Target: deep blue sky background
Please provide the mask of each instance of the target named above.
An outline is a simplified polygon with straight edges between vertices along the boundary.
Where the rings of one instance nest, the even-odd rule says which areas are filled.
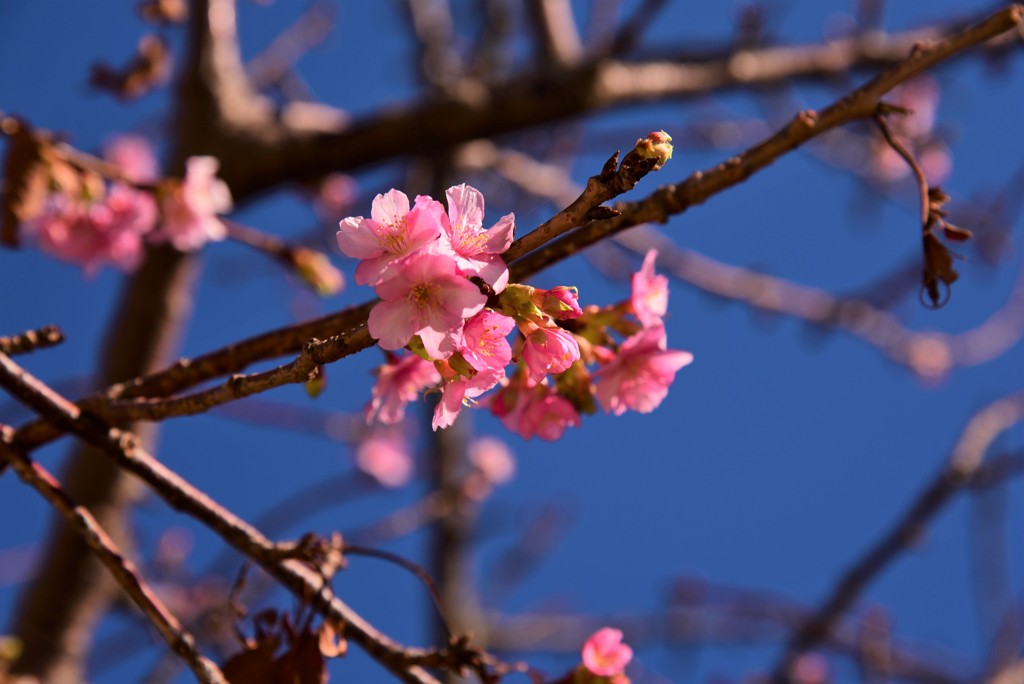
[[[485,511],[506,522],[482,546],[483,583],[524,517],[553,501],[568,508],[574,520],[563,541],[511,598],[508,611],[532,610],[548,604],[588,613],[657,610],[673,577],[687,575],[818,602],[839,575],[895,519],[943,462],[972,411],[1021,387],[1024,376],[1024,344],[981,368],[959,369],[938,386],[924,384],[865,344],[839,335],[821,338],[798,322],[760,318],[738,304],[722,304],[674,282],[668,323],[670,347],[691,350],[697,361],[681,372],[665,403],[651,416],[593,417],[556,444],[519,441],[481,411],[470,417],[477,431],[505,435],[518,455],[518,479],[498,492]],[[915,191],[901,185],[890,202],[804,152],[797,152],[741,186],[671,221],[664,230],[686,248],[835,291],[853,291],[917,255]],[[0,109],[27,117],[34,125],[65,132],[83,149],[97,149],[104,137],[122,130],[154,130],[168,111],[168,90],[124,106],[86,88],[88,65],[97,59],[122,64],[144,28],[124,3],[49,2],[0,2]],[[351,467],[348,447],[319,437],[254,427],[215,414],[166,424],[160,454],[171,466],[243,517],[251,518],[290,491]],[[987,635],[975,609],[969,551],[971,502],[962,496],[942,512],[919,546],[892,565],[870,589],[865,600],[887,607],[897,634],[941,646],[975,667]],[[44,380],[66,387],[90,375],[122,277],[110,270],[89,281],[78,270],[28,249],[0,253],[0,332],[8,334],[49,323],[59,323],[69,338],[62,347],[23,358]],[[999,190],[1024,158],[1024,64],[1017,55],[1006,72],[996,75],[970,56],[942,69],[941,124],[949,133],[955,171],[943,187],[957,200]],[[362,301],[371,293],[354,285],[336,298],[318,302],[262,258],[241,247],[224,244],[210,246],[184,353],[190,355],[293,321]],[[337,33],[303,60],[302,71],[320,99],[359,114],[408,97],[415,82],[405,30],[394,2],[342,3]],[[734,93],[705,102],[630,109],[592,118],[573,175],[580,182],[599,169],[605,157],[653,129],[672,131],[714,113],[741,118],[761,112],[750,97]],[[414,644],[427,638],[426,596],[411,578],[374,560],[357,560],[336,582],[341,595],[384,631]],[[940,311],[923,310],[913,292],[896,309],[913,327],[955,332],[977,325],[1005,302],[1024,259],[1018,249],[996,268],[985,266],[969,249],[951,303]],[[0,480],[0,619],[6,624],[19,589],[15,559],[41,539],[51,514],[44,502],[10,475]],[[714,673],[740,677],[772,663],[777,647],[690,650],[651,647],[639,650],[636,681],[705,681]],[[649,35],[650,45],[729,37],[740,2],[675,3]],[[773,32],[785,41],[810,41],[853,3],[793,2],[769,5]],[[306,235],[315,216],[298,194],[281,194],[238,210],[236,219],[287,237]],[[368,397],[375,351],[330,368],[328,391],[312,405],[320,410],[358,411]],[[575,284],[586,303],[608,303],[628,296],[628,282],[608,282],[579,257],[540,276],[537,284]],[[253,55],[306,6],[281,1],[268,7],[242,2],[240,19],[245,55]],[[355,528],[423,492],[417,485],[327,512],[308,524],[318,530]],[[154,499],[137,515],[144,549],[170,524],[196,531],[193,568],[201,568],[220,548],[219,543]],[[894,30],[990,6],[990,2],[891,3],[885,26]],[[1018,481],[1007,487],[1011,575],[1017,592],[1024,577],[1024,490]],[[640,194],[715,163],[739,149],[696,153],[682,146],[666,169],[642,182]],[[135,682],[158,651],[151,650],[97,676],[97,682]],[[551,214],[533,203],[511,207],[489,205],[489,219],[514,209],[521,233]],[[363,194],[386,191],[396,176],[391,166],[357,175]],[[795,92],[804,107],[823,107],[840,91],[809,86]],[[355,649],[348,681],[376,681],[380,672]],[[421,561],[427,547],[420,536],[387,547]],[[263,398],[309,406],[302,388],[282,388]],[[67,447],[63,442],[39,453],[46,465],[55,467]],[[1017,427],[997,445],[1004,449],[1024,447],[1024,430]],[[532,661],[555,674],[574,662],[540,657]],[[19,423],[26,415],[0,400],[0,420]],[[854,673],[843,669],[838,681],[854,681]]]

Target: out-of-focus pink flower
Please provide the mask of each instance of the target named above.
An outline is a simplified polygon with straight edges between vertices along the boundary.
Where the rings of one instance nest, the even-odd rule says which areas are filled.
[[[339,246],[346,255],[362,260],[355,271],[355,279],[358,284],[376,285],[381,279],[384,270],[397,259],[413,253],[437,240],[440,234],[444,215],[444,207],[430,197],[422,196],[416,197],[415,206],[411,208],[408,197],[399,190],[392,189],[388,193],[376,196],[372,203],[371,218],[349,217],[340,221],[337,236]]]
[[[573,405],[565,398],[552,392],[540,393],[527,393],[527,401],[521,413],[517,431],[527,440],[535,436],[546,441],[555,441],[561,438],[568,427],[580,427],[581,421],[579,414]]]
[[[556,327],[542,327],[534,330],[527,335],[522,353],[523,359],[532,379],[539,382],[549,373],[556,374],[565,370],[581,357],[578,344],[574,336],[567,331]]]
[[[952,160],[949,150],[940,142],[927,146],[920,154],[918,160],[930,186],[940,185],[947,180],[952,171]]]
[[[477,190],[465,183],[448,189],[446,193],[448,204],[448,221],[443,224],[442,242],[455,256],[459,266],[467,276],[477,275],[499,293],[506,287],[509,275],[507,266],[500,255],[507,250],[512,241],[514,230],[514,215],[510,213],[504,216],[488,230],[483,230],[484,208],[484,196]]]
[[[610,677],[622,674],[633,656],[633,650],[627,645],[622,643],[623,633],[617,629],[606,627],[594,633],[583,645],[581,657],[584,667],[592,673],[599,676]]]
[[[491,398],[490,407],[493,414],[501,419],[506,428],[518,434],[526,440],[536,436],[547,441],[559,440],[569,426],[578,427],[582,424],[579,414],[571,402],[554,392],[549,386],[536,383],[523,375],[517,375]]]
[[[42,250],[60,259],[80,265],[88,276],[95,275],[104,264],[110,263],[123,270],[132,270],[140,263],[143,249],[143,236],[153,229],[156,219],[156,208],[151,196],[121,184],[115,184],[103,199],[92,202],[74,199],[64,194],[51,195],[42,213],[26,224],[27,233],[34,238]]]
[[[550,290],[534,289],[532,298],[537,307],[544,313],[556,320],[562,320],[575,319],[582,315],[582,310],[578,302],[578,293],[577,288],[568,286],[558,286]]]
[[[407,443],[397,433],[390,432],[373,432],[358,445],[356,453],[356,464],[359,469],[372,477],[383,486],[393,488],[401,487],[410,481],[414,470],[412,457],[409,452]]]
[[[887,118],[895,135],[902,140],[914,154],[930,185],[940,184],[947,179],[952,169],[952,161],[948,149],[935,133],[940,87],[936,79],[927,75],[922,75],[894,89],[887,101],[912,111],[907,115],[893,114]],[[909,164],[881,138],[874,140],[870,148],[868,159],[868,172],[884,183],[898,182],[911,174]]]
[[[644,327],[660,324],[667,311],[668,297],[668,279],[664,276],[655,273],[655,263],[657,256],[657,250],[652,249],[647,252],[640,270],[632,276],[632,286],[631,303],[634,313]]]
[[[136,183],[155,183],[159,178],[159,171],[157,159],[148,140],[142,136],[131,134],[121,134],[113,137],[105,142],[103,149],[105,159],[119,167],[126,179]]]
[[[441,254],[418,253],[396,262],[385,272],[384,277],[376,286],[376,291],[382,300],[371,311],[368,322],[369,331],[383,349],[398,349],[409,343],[413,335],[419,335],[428,354],[435,359],[447,358],[454,350],[465,320],[483,309],[487,298],[460,273],[453,258]]]
[[[921,75],[892,90],[888,101],[912,111],[910,115],[895,115],[891,118],[894,128],[898,134],[914,139],[921,139],[931,136],[935,126],[940,95],[940,86],[938,81],[930,75]]]
[[[606,412],[619,415],[629,409],[642,413],[653,411],[665,397],[677,371],[692,362],[694,355],[684,351],[667,350],[665,329],[661,324],[644,329],[627,339],[621,346],[615,359],[595,372],[597,398]]]
[[[345,213],[354,202],[358,187],[356,182],[352,177],[345,174],[336,173],[329,175],[322,180],[316,189],[316,193],[314,197],[314,209],[323,220],[332,220]]]
[[[414,354],[409,354],[388,362],[377,369],[377,381],[372,391],[372,400],[366,405],[365,413],[368,423],[376,421],[386,425],[395,424],[403,419],[406,404],[417,398],[421,390],[439,382],[441,378],[434,365]]]
[[[795,684],[826,684],[829,679],[829,665],[827,660],[820,653],[806,653],[799,657],[793,665],[791,671],[793,680]]]
[[[153,236],[155,241],[167,241],[180,251],[195,251],[210,241],[224,240],[227,233],[224,225],[217,215],[228,212],[232,207],[232,199],[227,185],[215,175],[220,165],[216,158],[208,156],[198,156],[187,159],[185,177],[182,182],[164,191],[161,198],[162,222],[160,228]]]
[[[515,459],[508,445],[502,440],[492,437],[481,437],[471,442],[468,449],[468,458],[471,465],[484,476],[488,482],[494,485],[499,485],[509,482],[514,476],[516,468]]]

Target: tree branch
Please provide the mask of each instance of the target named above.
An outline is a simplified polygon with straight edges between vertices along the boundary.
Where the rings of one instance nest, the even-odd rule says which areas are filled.
[[[427,651],[400,646],[379,632],[338,598],[319,573],[297,560],[282,560],[281,547],[194,487],[144,450],[134,435],[105,425],[93,417],[83,413],[73,404],[5,357],[0,355],[0,386],[49,419],[93,445],[113,460],[117,467],[134,474],[150,485],[169,505],[194,517],[220,536],[224,541],[255,561],[301,600],[310,602],[319,612],[343,625],[345,635],[361,646],[372,656],[405,681],[436,683],[435,679],[426,673],[406,666],[408,660],[422,658]],[[7,440],[21,451],[15,437]]]
[[[524,73],[509,79],[493,90],[468,89],[457,97],[427,100],[372,114],[355,122],[330,125],[321,117],[308,119],[283,113],[280,120],[239,127],[238,134],[219,141],[223,175],[239,200],[263,192],[286,180],[308,181],[336,171],[345,171],[413,153],[427,155],[449,149],[467,141],[498,135],[595,111],[652,101],[705,97],[713,91],[794,81],[827,79],[854,69],[899,63],[915,48],[958,28],[941,25],[882,37],[875,34],[835,40],[823,44],[750,49],[707,60],[630,62],[611,60],[584,63],[549,74]],[[1007,19],[1015,11],[1011,6],[992,18],[1001,27],[988,37],[1010,30],[1017,21]],[[921,70],[932,64],[922,61]]]
[[[799,113],[780,131],[739,155],[703,172],[697,171],[682,183],[665,186],[641,201],[617,203],[614,208],[620,215],[609,219],[594,221],[514,262],[511,266],[512,280],[519,280],[571,255],[609,236],[643,223],[654,222],[665,223],[670,216],[676,215],[743,181],[801,145],[831,129],[855,120],[873,117],[877,111],[883,95],[898,85],[964,50],[1019,27],[1024,17],[1024,5],[1011,5],[973,26],[939,41],[918,47],[909,58],[818,112],[807,110]]]
[[[226,680],[217,665],[197,652],[194,637],[174,616],[139,575],[131,561],[125,556],[88,509],[78,505],[69,497],[54,476],[45,469],[15,449],[7,439],[0,439],[0,457],[10,464],[24,481],[39,492],[68,522],[128,595],[149,619],[173,652],[179,656],[192,670],[200,682],[212,684],[226,684]],[[5,355],[0,355],[1,363]]]
[[[64,333],[56,326],[50,325],[36,330],[32,330],[11,336],[0,336],[0,353],[10,356],[28,353],[37,350],[57,345],[64,341]]]
[[[1024,391],[1001,399],[984,408],[972,417],[963,431],[944,468],[940,470],[903,515],[838,581],[829,596],[812,615],[805,619],[792,636],[782,657],[776,665],[771,681],[777,684],[791,682],[791,669],[798,658],[828,637],[833,627],[871,581],[918,536],[924,527],[955,493],[969,485],[981,466],[985,455],[993,441],[1006,430],[1024,419]]]

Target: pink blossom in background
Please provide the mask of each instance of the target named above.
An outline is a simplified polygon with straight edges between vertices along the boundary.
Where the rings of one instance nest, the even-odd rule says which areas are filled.
[[[582,423],[578,410],[567,399],[549,390],[542,393],[533,392],[526,395],[526,401],[520,414],[516,431],[525,439],[530,439],[534,436],[546,441],[555,441],[561,438],[568,427],[580,427]]]
[[[812,652],[801,655],[792,666],[791,676],[795,684],[826,684],[829,680],[829,665],[827,659],[819,653]]]
[[[318,216],[325,220],[333,219],[347,211],[355,201],[358,189],[358,185],[354,178],[345,174],[335,173],[327,176],[318,184],[314,198],[314,208]]]
[[[505,442],[493,437],[483,437],[473,440],[468,446],[468,458],[471,466],[483,475],[487,481],[494,485],[500,485],[511,481],[515,474],[516,462],[511,450]]]
[[[104,143],[103,150],[103,155],[105,159],[119,167],[126,178],[134,183],[156,183],[160,178],[158,163],[151,145],[147,139],[141,136],[132,134],[121,134],[113,137]]]
[[[507,266],[500,256],[511,244],[515,227],[513,214],[507,214],[488,230],[483,230],[484,210],[484,196],[477,190],[465,183],[448,189],[446,193],[448,204],[448,221],[443,224],[442,242],[455,256],[460,268],[468,276],[477,275],[499,293],[506,287],[509,275]]]
[[[580,415],[571,402],[554,392],[549,386],[535,383],[526,376],[516,376],[491,398],[490,407],[493,414],[500,419],[506,428],[527,440],[536,436],[547,441],[554,441],[561,438],[568,427],[579,427],[581,423]]]
[[[940,184],[948,178],[952,170],[952,161],[949,150],[935,132],[940,92],[939,81],[928,75],[922,75],[894,89],[887,101],[910,110],[911,114],[903,115],[896,113],[886,117],[896,137],[911,150],[931,186]],[[886,183],[899,181],[911,175],[911,169],[905,160],[882,139],[878,138],[872,142],[868,160],[869,173]]]
[[[152,230],[156,220],[156,209],[152,198],[147,194],[121,184],[115,184],[103,199],[92,202],[74,199],[64,194],[51,195],[42,213],[26,224],[26,233],[46,252],[59,259],[80,265],[87,276],[94,276],[102,266],[109,263],[123,270],[131,270],[138,266],[143,252],[143,236]]]
[[[938,80],[926,73],[893,89],[886,101],[911,110],[911,114],[905,115],[894,114],[889,119],[892,123],[895,131],[900,135],[915,139],[921,139],[931,136],[935,127],[940,96],[940,86]]]
[[[606,627],[594,633],[583,645],[581,656],[582,662],[585,668],[595,675],[607,677],[611,677],[622,674],[633,656],[633,650],[627,645],[622,643],[623,633],[617,629]]]
[[[487,299],[479,289],[459,273],[455,260],[442,254],[418,253],[396,262],[384,274],[384,278],[376,285],[376,291],[382,300],[371,311],[368,322],[369,331],[383,349],[398,349],[408,344],[414,335],[419,335],[428,354],[435,359],[447,358],[454,351],[465,320],[483,309]]]
[[[406,404],[416,399],[422,390],[441,381],[440,375],[433,364],[414,354],[409,354],[390,361],[376,369],[377,381],[372,390],[372,400],[366,405],[365,414],[368,423],[376,421],[388,425],[397,423],[403,419]]]
[[[232,207],[232,199],[227,185],[215,175],[220,165],[216,158],[208,156],[198,156],[187,159],[185,177],[181,183],[164,192],[161,201],[162,224],[153,237],[156,242],[168,241],[179,251],[187,252],[199,249],[209,241],[223,240],[227,233],[226,228],[217,215],[228,212]]]
[[[413,460],[406,442],[401,436],[393,432],[373,432],[358,445],[356,452],[356,465],[360,470],[373,478],[383,486],[391,488],[401,487],[409,482],[413,474],[414,468]]]
[[[388,193],[376,196],[372,203],[371,218],[349,217],[340,221],[337,239],[340,248],[347,255],[361,260],[355,271],[355,281],[362,285],[375,285],[381,280],[383,272],[392,262],[435,242],[440,234],[445,210],[440,203],[426,196],[416,197],[415,206],[411,208],[408,197],[399,190],[392,189]]]
[[[532,379],[539,382],[549,373],[556,374],[565,370],[581,357],[578,344],[574,336],[569,332],[557,327],[550,328],[537,328],[528,334],[523,347],[522,356]]]
[[[653,411],[665,397],[677,371],[692,362],[694,355],[684,351],[667,350],[665,328],[660,325],[645,328],[625,341],[621,346],[615,359],[594,372],[596,395],[604,411],[620,416],[628,409],[643,413]]]
[[[655,273],[655,263],[657,256],[657,250],[652,249],[647,252],[640,270],[632,276],[632,286],[631,303],[634,313],[644,327],[656,325],[661,322],[667,311],[669,289],[667,277]]]

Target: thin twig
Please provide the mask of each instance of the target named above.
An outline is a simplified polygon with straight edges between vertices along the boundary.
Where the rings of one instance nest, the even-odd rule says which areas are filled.
[[[807,618],[792,635],[783,655],[774,669],[772,680],[775,684],[785,684],[790,681],[790,671],[797,659],[827,637],[834,625],[866,588],[919,534],[924,527],[958,491],[967,486],[978,471],[992,442],[1006,430],[1024,419],[1024,391],[1001,399],[980,410],[970,419],[948,461],[895,524],[862,555],[859,560],[844,573],[827,598],[812,615]]]
[[[547,68],[563,68],[574,64],[579,61],[583,54],[583,47],[578,31],[570,0],[529,0],[527,5],[533,26],[532,34],[537,45],[542,64]]]
[[[64,341],[64,333],[56,326],[50,325],[36,330],[32,330],[11,336],[0,336],[0,352],[9,356],[17,355],[57,345]]]
[[[519,280],[580,251],[587,246],[634,226],[651,222],[663,223],[674,216],[745,180],[808,141],[840,125],[874,116],[883,95],[895,87],[960,52],[1017,28],[1024,18],[1024,5],[1012,5],[992,15],[981,23],[914,51],[909,58],[818,112],[807,110],[799,113],[780,131],[744,152],[712,168],[694,173],[682,183],[665,186],[643,199],[633,202],[621,202],[612,207],[621,214],[609,219],[593,221],[553,242],[548,243],[511,264],[512,281]]]
[[[218,504],[141,448],[136,437],[130,433],[107,427],[96,419],[79,411],[76,406],[55,392],[5,356],[0,356],[0,385],[52,421],[97,447],[122,468],[140,477],[174,508],[192,516],[207,526],[229,544],[254,560],[300,599],[309,602],[315,609],[344,626],[345,636],[359,644],[372,656],[405,681],[436,684],[436,679],[419,669],[406,667],[409,659],[423,657],[425,650],[401,646],[382,634],[338,598],[318,573],[299,561],[281,559],[291,545],[275,545],[259,531]]]
[[[920,203],[921,221],[922,228],[928,225],[929,202],[928,195],[929,185],[923,169],[910,152],[896,137],[891,127],[883,114],[879,113],[874,116],[874,122],[881,132],[887,144],[907,163],[914,175],[918,187]]]
[[[152,623],[173,652],[186,662],[201,682],[212,684],[227,684],[226,680],[217,665],[199,653],[193,635],[182,625],[141,577],[132,562],[125,556],[88,509],[78,505],[69,497],[54,476],[14,448],[8,439],[0,439],[0,457],[10,464],[22,479],[41,494],[65,519],[70,526],[78,532],[82,539],[122,588]]]

